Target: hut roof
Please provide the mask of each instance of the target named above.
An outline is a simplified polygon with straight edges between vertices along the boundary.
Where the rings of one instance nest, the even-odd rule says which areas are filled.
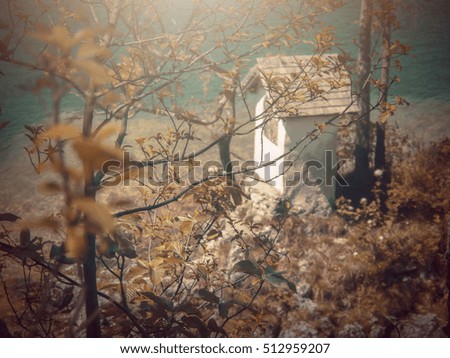
[[[359,110],[355,97],[351,92],[351,81],[349,73],[345,70],[337,54],[328,54],[320,56],[278,56],[257,58],[257,67],[261,83],[265,90],[268,108],[282,117],[296,117],[307,116],[336,115],[344,112],[349,113],[355,113]]]

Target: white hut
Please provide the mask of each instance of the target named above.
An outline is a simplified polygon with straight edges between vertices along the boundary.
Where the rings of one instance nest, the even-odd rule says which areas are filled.
[[[337,127],[325,124],[334,118],[333,123],[338,124],[340,116],[357,113],[358,109],[355,98],[351,93],[351,82],[349,74],[343,67],[336,53],[322,56],[279,56],[258,58],[256,67],[259,78],[256,92],[260,98],[256,106],[256,124],[254,152],[254,160],[259,163],[277,160],[274,164],[256,170],[259,177],[269,182],[282,194],[293,196],[302,187],[307,179],[321,178],[323,182],[321,186],[324,193],[330,202],[334,202],[336,180],[332,180],[333,173],[325,169],[325,152],[330,149],[335,157],[337,137]],[[310,143],[309,136],[315,128],[320,128],[321,132],[317,139]],[[282,159],[283,154],[288,153],[295,144],[303,140],[297,150]],[[288,164],[286,160],[296,161],[283,176]],[[322,163],[324,168],[318,168],[317,163]],[[306,168],[313,162],[313,168]]]

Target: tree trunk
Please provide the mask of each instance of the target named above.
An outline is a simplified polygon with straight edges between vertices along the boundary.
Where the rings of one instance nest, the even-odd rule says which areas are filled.
[[[232,168],[230,147],[232,136],[233,135],[228,134],[222,138],[218,144],[221,163],[222,163],[223,170],[227,173],[227,182],[229,185],[232,180]]]
[[[95,261],[96,257],[95,252],[96,248],[95,239],[96,239],[95,234],[88,233],[86,237],[87,241],[87,250],[86,257],[83,264],[84,284],[85,291],[86,317],[87,321],[86,334],[87,338],[97,338],[101,337],[100,318],[100,312],[97,294],[96,275],[96,263]]]
[[[231,185],[233,181],[233,177],[232,173],[233,169],[233,164],[231,161],[231,151],[230,146],[233,135],[234,125],[235,125],[236,113],[235,105],[236,87],[232,81],[228,86],[230,87],[224,91],[226,91],[225,96],[228,99],[225,105],[226,121],[226,132],[224,138],[218,143],[221,163],[224,171],[227,173],[227,184]]]
[[[369,182],[371,177],[369,171],[370,135],[370,84],[369,80],[371,73],[371,40],[372,20],[373,0],[361,0],[359,43],[360,46],[356,70],[357,77],[356,90],[359,96],[360,118],[356,125],[355,152],[354,150],[355,162],[355,168],[354,177],[357,178],[356,182],[361,183],[356,190],[364,192],[363,188],[370,188]],[[361,192],[359,196],[364,196],[365,193]]]
[[[94,233],[86,232],[87,249],[86,254],[83,264],[84,285],[85,293],[85,308],[87,324],[86,331],[87,338],[94,338],[101,337],[99,306],[97,294],[96,275],[96,238]],[[90,137],[92,132],[92,127],[95,104],[96,99],[92,89],[92,94],[90,94],[86,100],[85,104],[83,120],[83,136]],[[95,199],[96,191],[94,187],[94,173],[93,169],[89,163],[84,163],[84,176],[85,182],[84,193],[86,197]]]
[[[85,304],[85,308],[87,323],[86,332],[87,338],[94,338],[101,337],[100,314],[97,292],[96,259],[96,237],[94,233],[86,232],[87,250],[83,264],[84,286],[86,291]],[[95,94],[95,88],[91,83],[91,87],[86,98],[83,119],[83,136],[88,137],[92,136],[92,130],[94,113],[96,100]],[[110,4],[108,16],[109,24],[111,31],[107,31],[104,36],[100,39],[100,46],[109,48],[114,34],[112,30],[116,28],[122,6],[120,0],[115,0]],[[84,191],[85,196],[95,200],[96,192],[94,185],[95,181],[94,170],[89,164],[84,164],[84,171],[85,184]]]
[[[380,169],[384,172],[381,178],[381,208],[383,212],[387,211],[386,205],[387,191],[387,187],[389,180],[389,169],[386,164],[386,152],[385,143],[386,133],[385,135],[386,127],[385,119],[384,121],[381,113],[379,121],[377,121],[376,128],[375,169]],[[381,54],[382,58],[381,63],[380,85],[379,102],[382,107],[382,111],[385,112],[389,87],[390,61],[391,57],[390,52],[391,30],[389,24],[385,23],[383,27],[383,40]]]

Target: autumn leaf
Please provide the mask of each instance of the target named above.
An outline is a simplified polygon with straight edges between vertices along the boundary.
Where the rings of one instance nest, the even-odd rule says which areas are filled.
[[[215,294],[211,292],[206,289],[199,289],[197,292],[200,297],[206,301],[212,303],[218,304],[220,300]]]
[[[76,226],[69,226],[67,230],[67,235],[65,243],[66,253],[67,257],[78,260],[83,258],[86,255],[87,245],[84,228],[78,225]]]
[[[188,314],[189,315],[193,315],[197,316],[201,318],[202,316],[201,311],[195,307],[191,304],[187,302],[184,302],[182,303],[176,307],[175,307],[174,311],[179,312],[184,312]]]
[[[167,257],[165,260],[165,264],[183,264],[184,262],[184,260],[180,258],[172,256],[171,257]]]
[[[99,254],[104,256],[108,258],[110,258],[114,257],[118,249],[118,247],[117,243],[113,240],[111,238],[109,235],[105,235],[98,238],[97,250]]]
[[[151,281],[153,285],[158,285],[161,283],[165,273],[165,271],[163,268],[156,266],[150,266],[149,269],[149,276]]]
[[[257,264],[250,260],[242,260],[235,264],[231,271],[232,272],[240,272],[248,274],[256,277],[261,278],[262,276],[263,271],[262,270]]]
[[[320,124],[315,124],[317,129],[322,133],[326,129],[327,125],[326,123],[322,123]]]
[[[66,254],[66,248],[64,243],[60,245],[53,243],[50,250],[50,258],[61,264],[73,264],[75,261],[71,258],[69,258]]]
[[[13,214],[9,213],[0,213],[0,221],[5,221],[14,222],[19,219],[21,218]]]
[[[122,256],[130,258],[137,258],[137,253],[135,248],[131,241],[133,240],[133,234],[129,231],[122,225],[117,225],[114,231],[113,235],[116,242],[118,246],[117,252]]]
[[[218,325],[215,319],[211,318],[208,322],[207,326],[211,331],[215,332],[220,333],[224,336],[228,336],[226,332],[222,327],[218,326]]]
[[[284,271],[280,272],[276,272],[272,267],[268,266],[265,270],[265,276],[268,282],[276,286],[282,285],[286,285],[289,289],[295,293],[297,292],[297,290],[295,284],[285,278],[283,275],[285,273]]]
[[[54,46],[62,51],[63,53],[68,54],[71,50],[77,43],[70,34],[66,26],[58,25],[53,27],[49,27],[45,25],[37,24],[35,32],[30,33],[31,36],[43,42]]]
[[[90,138],[80,138],[73,143],[74,149],[79,157],[83,163],[90,164],[94,169],[98,169],[102,167],[104,163],[110,160],[122,160],[122,151],[114,147],[105,144],[99,143]]]
[[[219,309],[219,314],[222,318],[226,318],[228,315],[230,306],[233,304],[229,302],[221,302],[218,307]]]
[[[222,236],[222,232],[220,231],[214,230],[216,229],[212,229],[208,232],[207,237],[207,239],[210,240],[214,240]]]
[[[95,137],[97,141],[102,141],[114,135],[118,135],[116,134],[119,133],[120,129],[120,124],[116,123],[108,123],[108,124],[101,128],[99,132],[97,133]]]
[[[40,218],[31,220],[27,220],[21,223],[23,229],[24,228],[48,228],[55,231],[61,229],[61,222],[57,219],[54,217],[44,217]]]
[[[90,198],[82,197],[73,199],[73,205],[77,208],[84,213],[85,217],[89,223],[93,225],[94,229],[101,232],[111,232],[114,228],[114,220],[108,209],[108,207],[104,205],[97,202]]]
[[[194,220],[186,217],[178,217],[178,219],[180,222],[179,226],[179,230],[185,235],[189,235],[191,232],[192,228],[194,224]]]
[[[148,139],[145,137],[137,137],[136,136],[135,141],[138,145],[143,146],[145,141]]]
[[[157,295],[152,292],[142,292],[141,294],[150,299],[163,309],[168,311],[172,311],[174,308],[173,302],[166,299]]]
[[[46,139],[72,139],[80,137],[80,132],[78,128],[72,125],[68,124],[59,124],[54,126],[53,126],[37,136],[37,141],[42,141]]]
[[[45,193],[57,193],[62,191],[62,188],[60,184],[54,181],[47,181],[43,183],[42,183],[39,188]]]
[[[106,31],[104,30],[94,28],[84,27],[83,28],[76,32],[74,36],[73,35],[74,39],[77,43],[80,43],[84,41],[88,42],[92,42],[93,41],[95,37],[99,36],[99,33],[103,33]]]
[[[114,290],[119,288],[119,284],[117,283],[107,283],[105,284],[100,284],[98,288],[99,291],[104,291],[112,289],[114,289]]]
[[[198,330],[200,337],[204,338],[209,337],[210,334],[210,330],[206,327],[204,323],[199,317],[195,316],[186,316],[182,318],[183,323],[192,328],[194,328]]]
[[[405,105],[405,103],[408,107],[410,104],[406,99],[400,96],[395,96],[395,100],[398,105]]]
[[[225,188],[225,192],[233,202],[234,206],[238,206],[242,204],[243,201],[242,196],[243,196],[243,192],[241,188],[235,185],[231,186],[226,186]]]
[[[93,60],[77,59],[72,62],[76,68],[84,72],[84,73],[92,82],[94,86],[100,86],[108,84],[112,84],[113,80],[107,72],[105,68],[102,64]]]
[[[106,59],[110,54],[110,53],[107,48],[101,47],[93,43],[86,43],[81,45],[78,49],[77,54],[77,58],[81,60],[90,59]]]

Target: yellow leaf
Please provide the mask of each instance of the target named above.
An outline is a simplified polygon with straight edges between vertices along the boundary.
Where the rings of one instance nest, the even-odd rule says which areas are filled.
[[[80,226],[70,226],[67,231],[67,236],[65,244],[66,251],[66,255],[71,258],[80,259],[84,257],[86,252],[87,246],[85,235],[85,230]]]
[[[379,121],[383,124],[385,124],[386,123],[388,119],[391,115],[389,112],[382,112],[379,117]]]
[[[109,106],[113,109],[114,108],[116,108],[117,104],[120,100],[120,96],[116,95],[117,94],[112,91],[109,91],[101,97],[101,104],[105,107]],[[114,75],[110,74],[109,75],[112,79],[113,78],[112,76]]]
[[[179,225],[179,230],[185,235],[189,235],[191,231],[194,224],[194,221],[191,219],[186,218],[182,220]]]
[[[149,262],[143,260],[137,259],[137,263],[144,268],[148,269],[150,265]]]
[[[98,169],[102,167],[107,161],[114,160],[122,160],[122,151],[112,146],[109,146],[98,143],[89,138],[80,138],[79,140],[75,141],[73,145],[74,149],[79,157],[83,163],[90,164],[94,169]]]
[[[98,288],[100,291],[104,291],[110,289],[115,289],[119,288],[119,284],[115,283],[108,283],[104,284],[100,284]]]
[[[163,88],[163,89],[157,92],[159,98],[164,99],[166,97],[173,97],[174,95],[169,89],[165,88]]]
[[[84,27],[80,30],[74,35],[74,40],[78,43],[82,42],[83,41],[92,41],[95,37],[99,36],[99,30],[97,29]]]
[[[173,257],[169,257],[165,259],[165,263],[168,264],[180,264],[184,263],[184,260],[176,257],[171,256]]]
[[[67,27],[60,25],[50,28],[44,25],[38,24],[34,33],[31,33],[31,36],[56,47],[65,53],[69,53],[72,48],[76,45],[76,43],[68,31]]]
[[[116,123],[110,123],[101,128],[101,129],[98,133],[95,138],[100,141],[101,141],[108,138],[109,137],[116,134],[120,131],[120,124]]]
[[[77,53],[77,57],[82,60],[85,59],[93,58],[102,59],[106,59],[110,54],[108,50],[93,43],[85,43],[80,46]]]
[[[95,86],[99,86],[108,84],[113,83],[113,79],[107,72],[105,68],[102,64],[92,60],[88,60],[84,59],[80,60],[78,59],[73,61],[76,67],[84,72],[92,81]]]
[[[156,269],[151,267],[149,270],[149,273],[150,279],[153,285],[155,285],[155,286],[160,284],[165,274],[165,269],[157,268]]]
[[[186,255],[185,253],[184,246],[180,241],[177,241],[173,242],[173,244],[174,247],[173,250],[177,255],[179,257],[183,259],[185,259]]]
[[[144,142],[148,139],[145,137],[137,137],[135,140],[135,141],[138,145],[143,146]]]
[[[162,265],[164,262],[164,258],[160,257],[155,257],[155,258],[151,260],[151,262],[150,266],[155,269]]]
[[[22,228],[48,228],[55,231],[60,230],[61,230],[62,226],[60,222],[56,219],[52,217],[48,217],[46,218],[41,218],[34,220],[25,220],[20,223],[19,227]]]
[[[405,103],[408,107],[410,103],[404,98],[399,96],[395,96],[396,103],[400,105],[405,105]]]
[[[114,220],[107,207],[107,206],[101,204],[94,201],[93,199],[89,198],[81,197],[83,198],[77,198],[73,200],[74,206],[84,213],[85,217],[89,223],[94,225],[95,228],[99,229],[99,231],[108,232],[112,231],[114,228]]]
[[[39,186],[42,191],[48,193],[57,193],[62,191],[62,188],[60,184],[54,181],[48,181],[43,183]]]
[[[202,264],[198,264],[196,267],[196,270],[197,268],[199,274],[204,278],[208,277],[209,271],[206,265]]]
[[[327,124],[326,123],[322,123],[320,124],[316,124],[317,129],[322,133],[326,128]]]
[[[214,229],[213,229],[208,232],[207,237],[208,240],[212,240],[216,239],[222,235],[221,231],[218,231]]]
[[[54,126],[53,126],[48,129],[37,137],[37,140],[40,141],[47,139],[72,139],[76,138],[80,136],[80,132],[75,126],[67,124],[59,124]]]

